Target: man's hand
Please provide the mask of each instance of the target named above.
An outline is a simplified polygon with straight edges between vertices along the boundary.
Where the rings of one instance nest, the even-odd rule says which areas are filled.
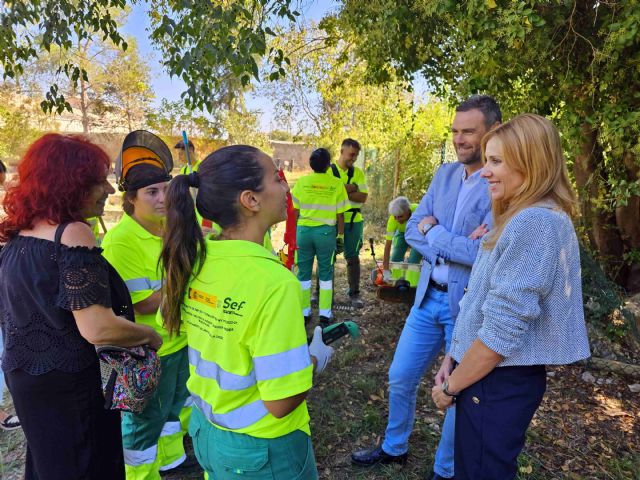
[[[347,193],[353,193],[358,191],[358,189],[357,185],[353,184],[345,184],[345,188]]]
[[[423,218],[420,222],[417,227],[419,232],[424,235],[425,233],[425,228],[427,224],[436,225],[438,225],[438,221],[435,217],[431,216],[428,216]]]
[[[439,387],[450,375],[453,370],[453,366],[454,362],[450,355],[451,354],[446,354],[443,361],[441,366],[435,377],[435,385]]]
[[[468,238],[472,240],[480,239],[481,238],[489,232],[489,229],[487,224],[482,224],[476,228],[469,236]]]

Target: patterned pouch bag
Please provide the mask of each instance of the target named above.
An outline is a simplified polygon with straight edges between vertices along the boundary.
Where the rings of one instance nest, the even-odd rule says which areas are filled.
[[[161,370],[160,360],[156,352],[147,346],[139,346],[126,348],[115,346],[101,346],[96,348],[100,363],[102,382],[102,387],[105,399],[105,409],[119,410],[124,412],[141,413],[157,387],[160,378]]]

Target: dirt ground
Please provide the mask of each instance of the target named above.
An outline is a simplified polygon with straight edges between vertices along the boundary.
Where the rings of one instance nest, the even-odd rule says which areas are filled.
[[[388,412],[387,391],[387,371],[409,307],[402,305],[384,303],[376,299],[374,287],[366,280],[373,265],[368,249],[362,249],[362,279],[365,307],[355,313],[337,312],[337,320],[352,319],[359,324],[362,335],[358,340],[342,339],[336,342],[336,354],[328,370],[317,379],[308,399],[314,446],[321,480],[366,479],[425,479],[430,472],[434,453],[439,437],[443,414],[435,408],[427,394],[430,390],[435,367],[426,375],[419,391],[415,429],[411,438],[409,463],[403,468],[390,466],[362,469],[351,466],[349,456],[352,451],[379,441],[384,431]],[[588,369],[583,365],[549,368],[546,396],[529,429],[525,448],[520,458],[519,479],[545,480],[562,479],[585,479],[640,480],[640,393],[632,393],[629,386],[639,381]],[[24,451],[24,437],[19,431],[14,433],[0,432],[0,478],[10,480],[22,478]],[[338,302],[345,302],[346,276],[344,260],[339,259],[336,265],[336,296]],[[166,479],[179,480],[202,477],[195,471],[181,476],[167,475]],[[275,230],[274,245],[278,247],[281,230]],[[382,245],[377,244],[376,251],[381,255]]]

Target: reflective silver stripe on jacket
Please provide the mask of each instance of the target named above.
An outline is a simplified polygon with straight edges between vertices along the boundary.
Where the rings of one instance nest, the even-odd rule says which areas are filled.
[[[300,219],[316,221],[317,222],[332,226],[336,225],[336,220],[332,219],[321,218],[305,216],[301,215]]]
[[[330,205],[320,204],[315,204],[299,203],[299,208],[300,210],[304,209],[311,210],[317,210],[333,212],[337,210],[338,206],[338,205],[334,204]]]
[[[263,356],[258,356],[253,358],[254,363],[255,375],[258,381],[271,380],[269,379],[279,378],[304,369],[311,365],[308,347],[306,343],[300,346],[281,353]]]
[[[209,421],[216,425],[233,430],[245,428],[250,426],[257,422],[267,415],[268,411],[260,399],[248,404],[237,408],[226,413],[213,413],[212,408],[209,404],[193,392],[191,394],[195,405],[205,416]]]
[[[159,290],[162,284],[162,280],[151,280],[145,276],[140,278],[130,279],[125,281],[126,286],[130,292],[135,292],[147,290],[151,290],[155,291]]]
[[[200,352],[192,347],[188,347],[188,354],[189,362],[195,369],[195,373],[204,378],[215,380],[221,389],[232,391],[243,390],[256,384],[256,378],[253,370],[246,376],[234,374],[223,369],[215,362],[203,359]]]
[[[345,200],[336,204],[329,204],[331,205],[323,204],[317,204],[301,203],[296,197],[292,196],[293,201],[296,206],[299,210],[306,209],[313,210],[332,211],[336,211],[346,206],[350,205],[350,200]]]

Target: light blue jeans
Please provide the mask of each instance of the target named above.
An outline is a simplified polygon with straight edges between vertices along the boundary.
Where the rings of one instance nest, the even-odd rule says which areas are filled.
[[[427,291],[420,307],[413,306],[407,319],[397,346],[389,372],[389,418],[382,449],[390,455],[399,455],[408,451],[408,441],[414,425],[417,392],[420,381],[444,344],[447,352],[450,345],[455,321],[451,316],[447,293],[438,291],[430,287]],[[454,448],[455,408],[449,408],[446,414],[439,445],[435,455],[434,472],[444,477],[454,477]],[[432,385],[433,381],[429,378],[428,385]]]

